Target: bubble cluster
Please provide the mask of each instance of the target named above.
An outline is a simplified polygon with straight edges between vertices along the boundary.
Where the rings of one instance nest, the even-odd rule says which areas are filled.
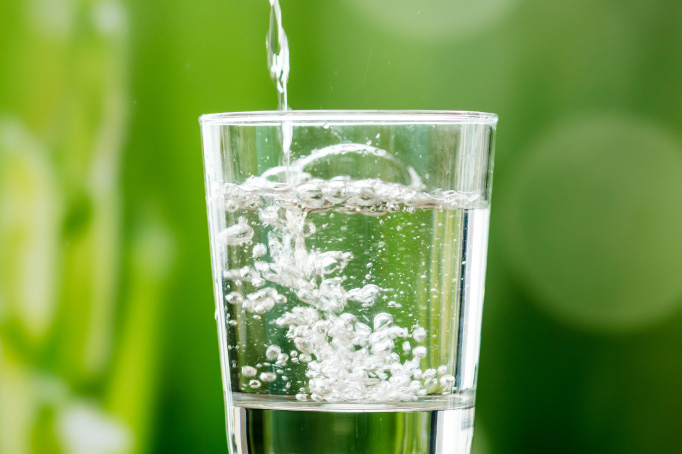
[[[421,374],[419,357],[402,362],[399,355],[393,351],[397,339],[406,339],[409,335],[408,329],[394,325],[392,315],[385,313],[376,314],[372,322],[373,327],[359,321],[353,314],[347,313],[322,317],[315,311],[298,307],[278,320],[278,325],[289,327],[287,337],[293,340],[302,362],[308,362],[306,374],[309,394],[302,392],[296,397],[300,400],[311,399],[315,401],[336,402],[390,402],[415,400],[427,393],[426,386],[415,377]]]
[[[348,176],[325,180],[313,178],[302,170],[308,163],[302,163],[297,170],[272,169],[260,177],[252,177],[240,185],[226,184],[224,188],[225,210],[232,213],[241,210],[257,212],[259,223],[268,227],[267,239],[244,252],[253,259],[252,265],[224,271],[223,277],[230,282],[225,297],[226,302],[258,317],[277,309],[269,322],[283,331],[294,350],[283,353],[284,343],[263,345],[263,363],[255,366],[273,368],[260,373],[253,366],[242,366],[241,375],[250,380],[245,387],[255,390],[265,384],[283,382],[290,388],[289,378],[283,374],[287,367],[304,368],[305,380],[294,383],[295,398],[300,401],[341,402],[386,402],[413,401],[430,393],[451,391],[456,381],[446,367],[422,370],[430,351],[422,343],[427,340],[427,330],[419,326],[408,328],[400,326],[390,312],[379,312],[370,319],[360,320],[354,313],[359,309],[372,307],[382,300],[387,290],[373,283],[353,287],[343,271],[355,259],[351,253],[340,250],[311,250],[306,247],[306,241],[318,233],[318,227],[306,216],[312,212],[333,211],[350,214],[358,213],[375,216],[398,211],[414,211],[416,207],[446,209],[474,205],[481,202],[477,197],[454,191],[423,192],[421,183],[413,175],[411,186],[369,178],[352,180]],[[221,232],[221,240],[229,247],[243,247],[252,241],[254,233],[244,216],[240,216],[237,223]],[[365,278],[371,280],[372,262],[363,265],[368,272]],[[400,308],[400,304],[393,300],[385,304],[390,308]]]

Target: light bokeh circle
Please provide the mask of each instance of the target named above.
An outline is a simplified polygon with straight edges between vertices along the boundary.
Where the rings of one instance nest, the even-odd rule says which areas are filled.
[[[382,26],[394,34],[405,35],[413,39],[433,41],[445,38],[464,37],[488,28],[506,15],[517,0],[349,0],[348,4],[354,8],[360,15],[364,16],[372,22]]]
[[[615,116],[591,116],[559,124],[539,140],[511,174],[508,187],[496,187],[506,230],[511,263],[519,272],[541,306],[562,321],[598,331],[620,331],[648,327],[666,318],[682,305],[682,146],[677,138],[659,126],[638,119]]]

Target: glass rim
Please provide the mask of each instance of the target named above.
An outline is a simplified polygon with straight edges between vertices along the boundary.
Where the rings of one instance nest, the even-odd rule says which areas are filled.
[[[353,123],[363,122],[372,123],[413,123],[456,124],[485,124],[495,127],[499,117],[493,113],[470,111],[424,110],[291,110],[289,111],[254,111],[205,114],[199,117],[199,122],[203,125],[231,125],[278,124],[286,121],[323,123],[328,122]]]

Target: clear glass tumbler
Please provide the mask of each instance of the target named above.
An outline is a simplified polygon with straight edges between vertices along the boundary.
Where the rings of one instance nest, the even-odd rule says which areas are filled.
[[[472,444],[474,404],[480,338],[495,135],[497,116],[488,113],[433,111],[292,111],[214,114],[201,117],[211,252],[230,453],[470,453]]]

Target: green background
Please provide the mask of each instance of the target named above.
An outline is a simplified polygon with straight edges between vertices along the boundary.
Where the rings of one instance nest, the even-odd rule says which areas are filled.
[[[538,0],[281,0],[291,49],[290,103],[294,109],[450,109],[494,112],[500,114],[476,423],[476,453],[682,453],[682,173],[682,3],[677,0],[575,0],[567,3]],[[223,405],[213,307],[198,118],[202,113],[274,109],[277,99],[266,68],[265,37],[268,24],[268,2],[224,0],[165,1],[77,0],[0,1],[0,454],[226,453]]]

